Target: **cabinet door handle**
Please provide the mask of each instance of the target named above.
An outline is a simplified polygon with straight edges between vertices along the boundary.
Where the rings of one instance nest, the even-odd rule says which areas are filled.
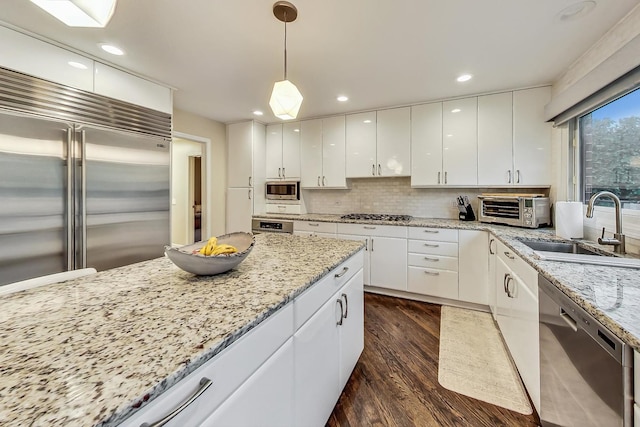
[[[285,169],[283,166],[282,171],[282,178],[285,178],[286,176]]]
[[[381,166],[382,165],[378,164],[378,175],[381,176]]]
[[[249,176],[248,181],[248,186],[251,187],[252,185],[252,178],[253,177]]]
[[[446,170],[444,173],[444,184],[447,184],[448,182],[447,183],[448,179],[448,173]]]
[[[442,183],[441,182],[441,172],[438,172],[437,183],[438,184]]]
[[[375,176],[375,164],[372,164],[372,176]]]
[[[503,283],[503,289],[505,293],[508,293],[507,288],[507,280],[509,276],[509,274],[507,273],[504,274]]]
[[[494,241],[496,240],[492,238],[491,240],[490,238],[489,245],[489,252],[491,255],[495,255],[495,253],[492,249],[492,243],[496,242]]]
[[[507,296],[510,298],[515,298],[513,293],[512,293],[509,284],[513,281],[511,276],[509,276],[508,280],[507,278],[506,286]]]
[[[506,257],[512,260],[516,259],[515,258],[514,256],[509,253],[511,252],[505,251],[504,253]]]
[[[336,301],[340,306],[340,314],[341,312],[340,320],[335,324],[339,326],[340,326],[343,324],[344,314],[344,308],[342,299],[341,298],[336,300]]]
[[[250,188],[248,191],[248,199],[251,200],[251,194],[252,190]]]
[[[375,239],[371,238],[371,250],[373,253],[374,249],[374,240]]]
[[[366,229],[375,230],[376,228],[377,227],[365,226],[362,228]]]
[[[335,278],[340,278],[342,277],[348,272],[349,268],[345,266],[341,272],[334,275]]]
[[[437,248],[441,245],[437,244],[432,244],[424,243],[425,248],[426,247],[430,247]]]
[[[326,179],[324,175],[322,178],[322,186],[326,186]]]
[[[368,239],[369,238],[365,239],[365,251],[368,251]]]
[[[347,319],[348,317],[348,298],[346,293],[342,293],[341,296],[345,301],[345,306],[344,319]]]
[[[426,271],[425,269],[424,273],[428,275],[435,276],[439,276],[440,273],[438,272],[434,272]]]
[[[211,386],[213,382],[212,380],[205,377],[203,377],[200,381],[198,389],[184,402],[170,413],[161,419],[152,423],[144,423],[139,427],[162,427],[174,418],[191,404]]]
[[[437,258],[424,257],[424,260],[434,262],[438,262],[441,260]]]
[[[511,183],[512,179],[512,171],[510,170],[508,170],[508,183]]]
[[[278,177],[281,178],[281,168],[278,168]]]
[[[317,179],[317,186],[320,187],[321,185],[320,180],[320,176],[318,176]]]
[[[516,170],[516,183],[520,183],[520,170]]]

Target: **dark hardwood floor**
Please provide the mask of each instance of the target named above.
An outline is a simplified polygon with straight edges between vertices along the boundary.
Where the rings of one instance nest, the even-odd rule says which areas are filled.
[[[438,384],[438,370],[440,306],[366,293],[365,298],[365,348],[327,424],[331,427],[387,426],[539,426],[539,417],[535,414],[527,416],[449,391]]]

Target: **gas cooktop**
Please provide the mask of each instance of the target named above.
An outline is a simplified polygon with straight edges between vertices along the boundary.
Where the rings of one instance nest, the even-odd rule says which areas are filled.
[[[403,222],[410,221],[413,217],[409,215],[401,215],[379,214],[371,214],[355,213],[353,214],[348,214],[341,216],[341,219],[358,220],[367,220],[382,221]]]

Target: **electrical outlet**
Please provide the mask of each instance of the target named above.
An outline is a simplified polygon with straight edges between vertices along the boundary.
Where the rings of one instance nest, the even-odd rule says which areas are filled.
[[[458,204],[456,200],[451,200],[450,203],[450,207],[453,208],[457,208]]]

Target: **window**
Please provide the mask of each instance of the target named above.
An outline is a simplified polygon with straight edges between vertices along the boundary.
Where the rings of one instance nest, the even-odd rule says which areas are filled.
[[[640,210],[640,88],[632,92],[605,105],[579,118],[578,123],[581,153],[581,178],[584,201],[588,201],[592,194],[607,189],[620,197],[623,208]],[[613,202],[607,198],[603,198],[598,204],[613,206]]]

